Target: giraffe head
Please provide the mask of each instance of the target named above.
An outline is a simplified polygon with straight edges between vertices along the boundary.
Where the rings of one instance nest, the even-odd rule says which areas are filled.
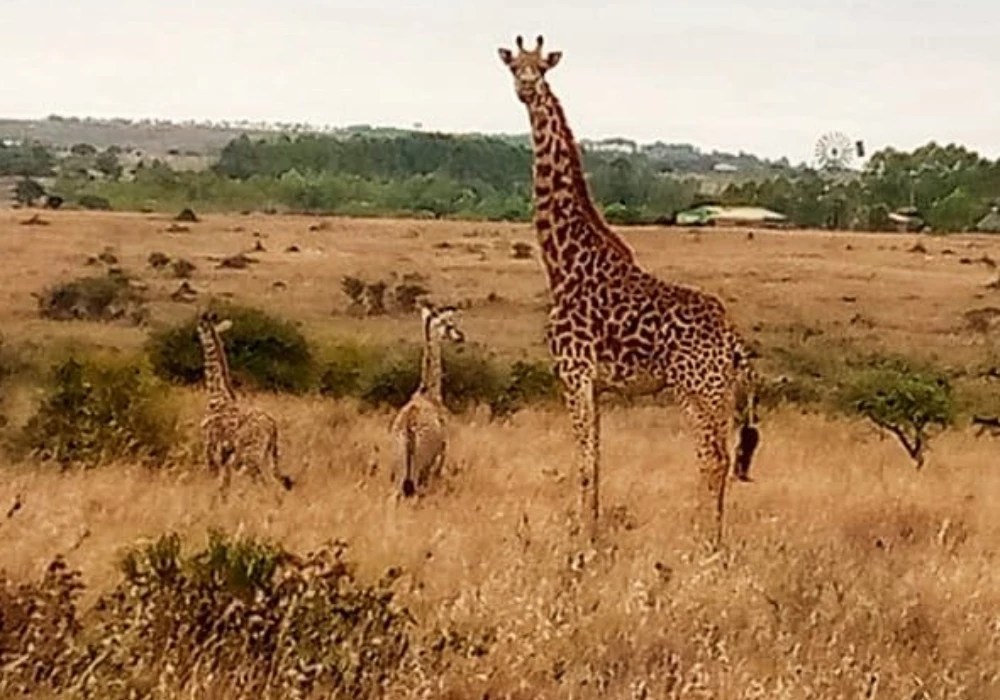
[[[540,34],[536,39],[536,48],[529,51],[524,49],[522,36],[516,36],[516,44],[519,52],[515,55],[510,49],[502,48],[498,50],[501,60],[507,65],[514,77],[516,94],[524,104],[530,104],[538,96],[544,93],[547,88],[544,77],[546,72],[557,65],[561,57],[561,52],[551,52],[546,54],[542,52],[543,38]]]
[[[425,338],[429,341],[432,337],[460,344],[464,342],[465,337],[458,324],[457,309],[452,306],[435,307],[429,304],[425,304],[420,308],[424,327]]]
[[[199,316],[197,327],[199,337],[203,339],[208,339],[213,337],[217,334],[222,334],[229,330],[232,326],[232,322],[227,319],[220,319],[214,311],[206,311]]]

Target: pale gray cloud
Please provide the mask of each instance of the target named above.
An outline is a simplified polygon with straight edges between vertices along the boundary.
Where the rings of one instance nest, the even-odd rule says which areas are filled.
[[[49,113],[129,117],[232,118],[399,125],[421,122],[430,130],[526,131],[526,119],[494,49],[512,44],[514,35],[544,33],[550,46],[564,51],[564,61],[550,77],[578,134],[694,142],[701,146],[807,159],[817,135],[834,128],[866,140],[873,149],[889,144],[908,148],[930,140],[962,142],[992,157],[1000,156],[1000,101],[993,94],[1000,65],[1000,4],[992,0],[882,0],[878,2],[775,0],[708,0],[680,5],[659,0],[565,4],[546,1],[489,3],[373,0],[356,6],[330,0],[2,0],[0,108],[5,116],[42,116]]]

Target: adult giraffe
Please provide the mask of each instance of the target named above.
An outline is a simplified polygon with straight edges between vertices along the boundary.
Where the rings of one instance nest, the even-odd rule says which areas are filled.
[[[561,106],[544,77],[559,62],[562,52],[543,53],[541,35],[534,50],[524,50],[522,37],[517,37],[518,54],[499,48],[500,58],[513,74],[517,97],[527,107],[532,130],[534,153],[534,221],[553,302],[547,329],[548,341],[571,417],[578,448],[578,469],[581,492],[581,517],[587,518],[591,540],[597,536],[600,468],[598,393],[611,388],[637,394],[672,390],[695,433],[702,480],[700,512],[708,521],[708,537],[714,546],[721,539],[725,489],[729,464],[727,436],[737,409],[742,417],[734,471],[737,478],[747,480],[751,457],[758,440],[753,390],[754,378],[749,353],[718,298],[692,288],[666,283],[645,272],[636,263],[631,248],[607,224],[590,198],[578,148]]]

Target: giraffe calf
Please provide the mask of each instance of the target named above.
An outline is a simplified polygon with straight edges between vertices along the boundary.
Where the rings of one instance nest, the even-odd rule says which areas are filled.
[[[213,312],[206,312],[201,316],[197,325],[197,332],[203,351],[205,380],[208,398],[204,419],[201,424],[207,461],[210,467],[219,474],[221,493],[227,493],[233,471],[246,470],[255,480],[266,472],[285,490],[291,490],[293,483],[291,478],[281,472],[278,463],[278,426],[272,416],[257,408],[243,405],[238,399],[233,388],[226,354],[221,335],[232,326],[231,322],[219,320]]]
[[[208,465],[219,474],[221,491],[227,492],[233,471],[244,471],[256,481],[266,474],[285,490],[291,490],[294,481],[280,471],[279,464],[278,430],[276,422],[270,415],[258,409],[229,406],[206,417],[201,423]]]
[[[443,469],[447,439],[446,431],[449,412],[443,402],[441,340],[448,340],[455,343],[464,343],[464,337],[455,320],[455,309],[451,307],[436,308],[426,305],[421,308],[424,336],[424,344],[420,385],[408,401],[395,416],[390,429],[398,444],[398,452],[401,456],[403,477],[401,484],[402,494],[408,498],[440,476]]]

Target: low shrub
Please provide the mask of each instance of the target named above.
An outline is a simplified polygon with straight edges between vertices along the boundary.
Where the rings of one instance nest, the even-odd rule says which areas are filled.
[[[157,270],[165,268],[171,261],[169,256],[159,251],[154,251],[148,256],[147,261],[150,267]]]
[[[410,313],[416,310],[418,302],[429,294],[430,290],[425,286],[418,282],[404,282],[397,285],[393,291],[393,297],[396,309],[401,312],[406,313]]]
[[[189,279],[197,268],[193,263],[185,259],[175,259],[171,265],[171,270],[174,277],[180,279]]]
[[[374,364],[371,355],[371,349],[353,344],[345,343],[329,348],[319,381],[319,390],[321,394],[334,398],[342,398],[350,396],[357,396],[361,394],[363,382],[367,379],[366,374]]]
[[[246,383],[259,389],[300,393],[309,389],[313,381],[314,364],[311,350],[307,341],[293,323],[280,319],[254,308],[213,303],[209,306],[222,318],[230,319],[232,326],[223,337],[231,371],[236,382]],[[203,380],[203,356],[196,330],[197,315],[182,324],[153,333],[147,342],[146,349],[152,367],[157,376],[173,382],[195,384]]]
[[[91,465],[122,459],[131,459],[153,464],[165,463],[174,442],[177,426],[176,415],[166,400],[162,386],[143,368],[134,364],[69,358],[55,366],[50,386],[36,413],[27,422],[16,441],[17,446],[36,458],[65,465],[76,463]]]
[[[110,273],[104,276],[84,277],[55,285],[36,297],[40,316],[55,320],[83,320],[107,322],[121,320],[139,323],[145,320],[145,301],[141,293],[132,285],[128,276],[120,273]]]
[[[107,211],[111,210],[112,208],[110,201],[106,198],[101,196],[90,194],[84,194],[78,198],[78,203],[82,208],[90,210]]]
[[[4,572],[0,570],[0,693],[29,696],[42,687],[63,687],[74,680],[75,652],[77,648],[74,642],[81,629],[77,605],[82,589],[79,572],[69,569],[62,557],[58,557],[49,564],[40,580],[17,584],[8,579]]]
[[[489,406],[493,415],[500,417],[509,415],[532,403],[557,397],[557,381],[546,364],[518,361],[509,366],[490,357],[482,348],[471,344],[458,348],[446,346],[443,350],[444,375],[442,388],[444,400],[450,410],[460,412],[479,404]],[[355,396],[371,407],[385,406],[397,408],[405,404],[420,383],[421,349],[418,345],[391,349],[345,344],[340,344],[327,352],[320,379],[321,394],[336,398]]]
[[[520,361],[513,362],[506,377],[502,388],[490,402],[491,413],[496,417],[506,417],[533,403],[558,400],[561,385],[548,363]]]
[[[373,584],[359,580],[345,555],[346,545],[339,542],[300,557],[268,542],[230,537],[214,531],[200,551],[186,552],[180,537],[172,533],[127,550],[120,563],[121,581],[84,616],[78,611],[79,575],[57,559],[40,583],[14,586],[0,575],[0,659],[3,689],[33,696],[50,692],[116,698],[155,696],[231,694],[236,688],[239,697],[378,698],[398,673],[409,650],[412,620],[407,610],[395,602],[394,585],[400,570],[391,568]]]

